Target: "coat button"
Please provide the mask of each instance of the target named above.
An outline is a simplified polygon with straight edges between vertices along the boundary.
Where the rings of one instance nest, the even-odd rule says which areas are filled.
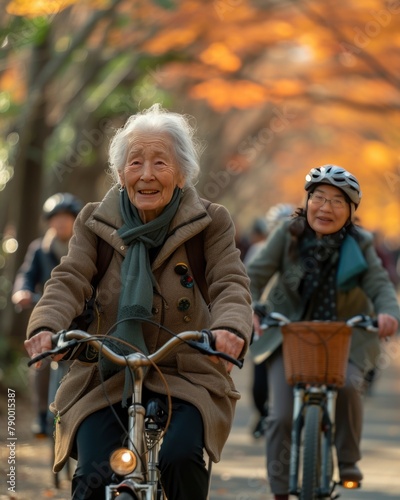
[[[194,281],[193,277],[187,274],[183,276],[182,277],[180,281],[183,287],[184,286],[186,288],[192,288],[194,285]]]
[[[187,297],[183,297],[178,300],[178,310],[183,312],[189,309],[191,304],[190,300]]]
[[[191,321],[191,317],[187,315],[186,314],[183,318],[184,322],[188,323],[189,322]]]
[[[188,267],[187,264],[181,262],[177,264],[176,265],[174,269],[176,273],[177,274],[181,276],[185,275],[188,271]]]
[[[152,314],[154,315],[158,314],[159,310],[157,307],[153,307],[152,310]]]
[[[120,246],[120,250],[123,250],[121,251],[125,250],[125,246]]]

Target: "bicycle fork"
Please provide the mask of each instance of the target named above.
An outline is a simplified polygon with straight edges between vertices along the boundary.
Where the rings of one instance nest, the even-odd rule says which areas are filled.
[[[145,441],[145,417],[146,411],[143,405],[140,403],[142,399],[142,380],[143,374],[141,369],[137,369],[134,381],[134,391],[133,402],[128,410],[129,417],[128,432],[128,448],[121,449],[121,452],[133,458],[135,464],[133,469],[129,472],[119,475],[119,482],[110,484],[106,488],[106,500],[113,500],[119,496],[122,492],[129,492],[133,499],[153,500],[157,499],[156,462],[159,447],[157,443],[148,450]],[[150,453],[150,470],[149,472],[147,458]],[[115,467],[111,467],[115,472]]]
[[[312,404],[320,405],[322,412],[322,426],[320,430],[322,435],[321,448],[321,463],[318,493],[318,496],[322,498],[337,498],[333,494],[335,484],[332,480],[334,467],[333,456],[333,449],[335,430],[335,418],[337,390],[329,388],[323,390],[316,388],[306,389],[303,385],[298,385],[293,388],[294,400],[291,439],[289,476],[289,494],[299,496],[299,488],[300,451],[302,444],[302,430],[304,426],[304,417],[308,407]]]
[[[294,400],[291,438],[290,458],[289,477],[289,493],[293,495],[298,495],[298,485],[299,463],[301,440],[301,430],[303,426],[303,411],[302,413],[305,391],[304,387],[296,386],[293,389]]]
[[[320,486],[322,498],[337,498],[332,496],[335,485],[333,481],[334,461],[334,455],[333,450],[335,435],[335,414],[336,408],[337,390],[328,388],[326,392],[326,399],[324,407],[324,411],[322,424],[323,428],[322,439],[321,462],[321,484]]]

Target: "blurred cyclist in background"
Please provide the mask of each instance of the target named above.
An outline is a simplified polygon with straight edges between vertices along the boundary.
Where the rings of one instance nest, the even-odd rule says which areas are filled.
[[[47,229],[43,237],[35,239],[29,246],[22,265],[16,277],[13,289],[12,301],[17,311],[33,308],[43,292],[44,284],[50,277],[52,269],[58,264],[63,256],[67,254],[69,241],[72,235],[73,225],[83,203],[70,193],[57,193],[48,198],[43,206],[42,215],[47,225]],[[38,437],[44,437],[48,435],[48,396],[50,373],[50,362],[44,362],[40,370],[31,371],[33,390],[33,403],[36,415],[32,428],[33,433]]]
[[[257,244],[264,242],[267,236],[267,225],[265,217],[256,217],[253,221],[249,229],[246,233],[241,236],[237,229],[236,234],[236,246],[241,252],[240,256],[243,263],[247,258],[247,254],[249,250],[253,251]]]
[[[254,364],[252,391],[253,402],[257,413],[256,421],[252,428],[252,436],[257,439],[265,435],[266,427],[266,418],[268,414],[268,390],[267,371],[266,362],[258,364]],[[251,245],[247,252],[243,263],[247,265],[257,252],[263,247],[268,236],[275,228],[278,224],[291,217],[295,210],[293,205],[286,203],[280,203],[271,207],[267,212],[264,219],[265,225],[265,238]],[[273,283],[273,279],[263,294],[266,297],[270,288]]]

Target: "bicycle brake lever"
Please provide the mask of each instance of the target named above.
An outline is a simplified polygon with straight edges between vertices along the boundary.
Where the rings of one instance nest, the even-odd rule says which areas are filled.
[[[51,350],[45,351],[33,358],[27,363],[28,367],[29,367],[44,359],[49,356],[56,354],[61,354],[71,349],[76,346],[79,342],[77,339],[73,339],[69,341],[60,346],[57,346]]]
[[[353,328],[358,327],[363,328],[368,331],[375,332],[378,330],[378,322],[377,318],[372,318],[369,316],[364,314],[360,314],[351,318],[347,321],[347,325]]]
[[[244,367],[243,366],[243,362],[223,352],[218,351],[212,348],[210,344],[208,344],[201,342],[193,341],[189,340],[191,341],[186,341],[187,344],[206,355],[214,355],[219,357],[231,363],[240,368]]]

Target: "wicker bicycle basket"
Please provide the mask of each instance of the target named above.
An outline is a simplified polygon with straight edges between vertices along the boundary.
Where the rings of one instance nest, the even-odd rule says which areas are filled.
[[[283,352],[286,380],[291,386],[299,383],[319,385],[323,384],[334,385],[340,387],[344,385],[350,346],[350,337],[353,330],[343,322],[323,322],[312,321],[308,322],[295,322],[282,326],[283,344]]]

